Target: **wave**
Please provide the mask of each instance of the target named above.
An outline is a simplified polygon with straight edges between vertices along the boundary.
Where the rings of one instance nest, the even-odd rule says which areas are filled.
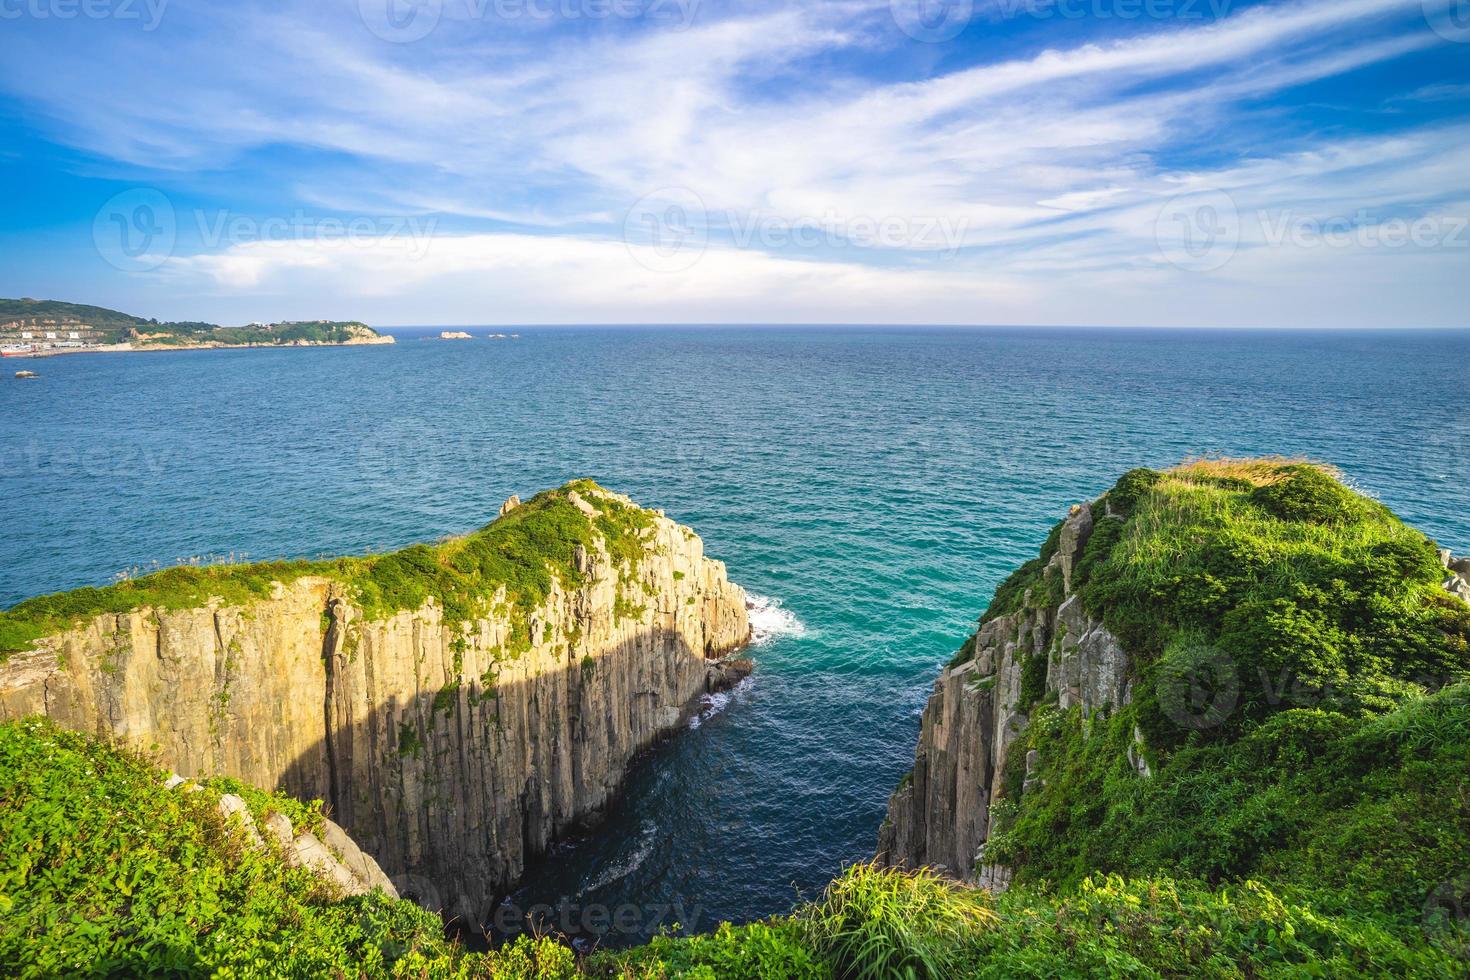
[[[747,593],[747,609],[751,630],[751,645],[760,646],[780,637],[800,637],[806,635],[808,629],[792,612],[784,608],[781,599]]]
[[[616,861],[604,870],[582,889],[582,894],[588,894],[624,878],[638,869],[652,852],[656,839],[656,827],[652,820],[645,820],[640,823],[638,842],[633,852],[621,861]]]
[[[701,695],[701,709],[690,719],[689,724],[690,729],[697,729],[706,721],[724,711],[735,697],[742,694],[749,689],[753,682],[753,677],[746,677],[729,690],[712,694]]]

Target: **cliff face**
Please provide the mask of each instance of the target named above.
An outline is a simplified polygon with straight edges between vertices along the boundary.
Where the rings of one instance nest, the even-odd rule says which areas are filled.
[[[1220,459],[1187,462],[1167,471],[1131,470],[1094,503],[1074,506],[1040,551],[1000,586],[976,633],[940,676],[923,714],[914,768],[891,797],[877,847],[880,862],[899,867],[933,866],[963,880],[995,889],[1008,885],[1012,871],[1057,882],[1080,869],[1154,871],[1180,860],[1162,826],[1181,839],[1196,832],[1200,816],[1180,809],[1201,804],[1177,786],[1194,768],[1170,769],[1182,749],[1208,747],[1241,767],[1262,744],[1282,752],[1292,725],[1311,719],[1347,726],[1415,704],[1470,677],[1469,563],[1453,557],[1380,504],[1350,489],[1330,467],[1297,461]],[[1277,831],[1244,830],[1239,848],[1211,845],[1203,850],[1260,857],[1255,842]],[[1250,860],[1221,858],[1211,874],[1252,874]],[[1315,759],[1326,750],[1311,742],[1300,758]],[[1204,822],[1208,827],[1234,816],[1228,809]]]
[[[922,717],[920,738],[912,772],[890,799],[887,817],[880,830],[878,856],[881,863],[903,868],[934,867],[965,881],[1003,889],[1010,879],[1007,868],[984,863],[983,846],[990,834],[993,802],[1000,796],[1010,748],[1030,722],[1024,703],[1027,693],[1054,700],[1062,711],[1079,704],[1087,714],[1131,703],[1130,661],[1117,639],[1085,612],[1073,590],[1073,573],[1095,525],[1091,504],[1075,506],[1062,527],[1057,548],[1045,567],[1041,580],[1062,597],[1059,602],[1036,604],[1032,595],[1025,595],[1021,610],[988,620],[974,637],[971,658],[942,671]],[[1034,686],[1044,675],[1044,691],[1026,692],[1028,673]],[[1026,759],[1028,778],[1035,761]]]
[[[595,532],[575,550],[576,584],[552,574],[549,595],[532,610],[517,610],[502,587],[478,619],[446,624],[443,603],[432,596],[418,608],[375,618],[364,613],[348,584],[328,575],[304,575],[250,603],[99,615],[0,664],[0,718],[41,713],[66,727],[158,746],[162,761],[183,772],[225,774],[300,797],[326,799],[334,818],[403,890],[460,915],[479,915],[520,877],[527,863],[568,827],[593,816],[614,795],[634,754],[678,726],[702,693],[730,682],[738,669],[714,661],[749,638],[743,592],[727,580],[723,564],[705,557],[699,537],[659,513],[647,511],[642,555],[630,563]],[[586,489],[568,496],[591,517],[606,500],[632,506],[625,498]]]

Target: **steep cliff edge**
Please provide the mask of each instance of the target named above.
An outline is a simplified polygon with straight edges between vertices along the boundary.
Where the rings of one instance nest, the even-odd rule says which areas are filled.
[[[1165,473],[1133,470],[1097,501],[1072,507],[1040,552],[999,588],[977,631],[940,675],[923,715],[914,768],[892,795],[878,841],[879,862],[902,868],[935,867],[964,881],[1001,891],[1016,877],[1072,885],[1097,872],[1189,874],[1216,881],[1269,871],[1358,887],[1369,878],[1404,909],[1418,909],[1435,887],[1470,871],[1453,847],[1423,847],[1421,833],[1453,839],[1467,829],[1465,817],[1443,801],[1419,810],[1417,829],[1370,830],[1369,809],[1403,805],[1390,786],[1417,797],[1433,785],[1450,798],[1470,787],[1469,759],[1431,769],[1423,759],[1398,787],[1386,753],[1349,764],[1372,727],[1391,728],[1390,718],[1442,714],[1459,700],[1431,697],[1470,675],[1470,607],[1465,606],[1467,566],[1321,467],[1276,459],[1190,463]],[[1379,853],[1395,845],[1416,856],[1412,876],[1394,876]],[[1361,818],[1363,841],[1343,832]]]
[[[744,597],[691,530],[584,480],[509,508],[498,521],[469,536],[370,558],[211,569],[178,569],[115,587],[31,600],[0,616],[0,646],[12,651],[0,670],[0,718],[42,714],[62,726],[158,747],[162,761],[187,774],[219,773],[329,804],[331,814],[402,889],[465,916],[480,915],[558,835],[607,804],[636,753],[678,726],[702,693],[734,681],[745,667],[717,660],[749,638]]]

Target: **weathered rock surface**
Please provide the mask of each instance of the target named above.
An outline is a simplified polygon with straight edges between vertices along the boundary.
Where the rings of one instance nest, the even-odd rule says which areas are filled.
[[[1010,882],[1009,870],[984,861],[984,845],[989,836],[992,804],[1000,794],[1008,750],[1030,722],[1021,705],[1023,668],[1030,658],[1045,658],[1045,689],[1063,709],[1079,704],[1090,713],[1130,703],[1129,658],[1115,637],[1085,612],[1071,588],[1073,572],[1095,524],[1090,505],[1073,506],[1046,574],[1063,578],[1060,604],[1027,609],[989,621],[978,631],[971,660],[943,670],[925,709],[913,770],[892,796],[878,842],[879,862],[904,868],[933,867],[963,881],[1001,890]],[[1033,779],[1038,759],[1027,758],[1026,779]],[[1142,774],[1147,768],[1140,755],[1135,765]]]
[[[520,878],[527,863],[572,826],[595,816],[615,794],[635,754],[680,726],[701,695],[739,672],[716,659],[746,642],[749,632],[743,591],[728,581],[723,564],[705,557],[701,540],[689,529],[659,515],[633,579],[623,581],[600,540],[577,557],[586,582],[570,592],[555,584],[546,602],[531,614],[532,649],[516,657],[504,654],[512,625],[507,611],[451,629],[436,600],[381,620],[365,619],[333,579],[304,577],[253,604],[102,615],[0,665],[0,718],[44,714],[63,726],[158,747],[163,762],[183,772],[229,775],[305,799],[324,798],[332,816],[393,881],[428,882],[442,907],[460,914],[480,914]],[[351,866],[355,856],[329,839]],[[619,601],[621,587],[638,602]]]

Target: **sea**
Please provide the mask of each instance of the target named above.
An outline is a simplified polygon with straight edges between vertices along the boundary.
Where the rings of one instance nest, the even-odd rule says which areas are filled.
[[[621,945],[676,928],[694,932],[780,913],[815,897],[844,865],[871,858],[888,795],[911,763],[921,711],[939,669],[972,629],[999,581],[1035,551],[1070,504],[1099,496],[1124,470],[1209,455],[1281,454],[1323,460],[1458,555],[1470,549],[1470,333],[866,327],[470,327],[473,340],[432,340],[440,328],[395,328],[396,346],[71,355],[3,365],[38,371],[39,380],[0,379],[0,605],[173,564],[378,552],[467,531],[489,522],[503,501],[586,476],[692,526],[753,599],[755,675],[731,693],[707,700],[685,730],[642,756],[604,822],[559,843],[504,906],[506,923],[528,912],[585,944]]]

